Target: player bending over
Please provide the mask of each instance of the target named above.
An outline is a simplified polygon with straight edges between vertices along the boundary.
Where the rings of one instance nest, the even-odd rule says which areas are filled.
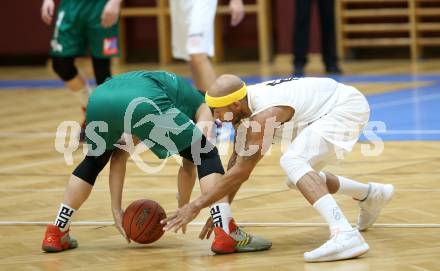
[[[180,155],[183,159],[183,165],[178,172],[179,206],[185,205],[189,200],[194,183],[196,165],[202,193],[207,193],[224,172],[216,147],[211,144],[194,122],[201,123],[207,121],[213,122],[210,109],[204,102],[203,95],[193,88],[182,78],[172,73],[164,72],[151,72],[137,71],[116,76],[98,87],[90,97],[87,109],[87,127],[86,132],[89,151],[85,158],[76,168],[70,177],[63,200],[53,224],[47,226],[41,249],[47,252],[57,252],[77,247],[77,242],[69,236],[69,228],[73,215],[89,196],[97,176],[115,153],[111,162],[110,187],[112,198],[112,210],[117,227],[125,237],[121,224],[123,213],[121,206],[122,189],[126,158],[121,150],[116,150],[115,144],[125,132],[145,143],[158,158],[164,159],[174,154]],[[271,243],[261,238],[247,234],[236,226],[233,219],[227,194],[213,204],[211,212],[217,227],[214,231],[216,235],[212,245],[212,250],[217,253],[226,253],[263,250],[271,248]],[[230,195],[231,201],[235,193]]]
[[[324,166],[343,152],[351,151],[369,117],[370,109],[365,97],[353,87],[339,83],[329,78],[291,78],[261,83],[247,87],[236,75],[222,75],[208,91],[205,98],[207,103],[214,111],[214,116],[223,121],[230,121],[236,125],[243,119],[250,118],[250,125],[247,129],[245,147],[242,152],[233,154],[230,160],[231,167],[207,194],[202,195],[182,208],[178,209],[177,214],[164,220],[166,230],[177,230],[196,217],[199,211],[238,188],[249,176],[272,142],[275,135],[270,132],[281,125],[295,127],[300,131],[281,158],[280,163],[288,178],[288,187],[296,187],[328,223],[331,234],[330,240],[318,248],[304,254],[304,259],[309,262],[330,261],[354,258],[367,252],[370,248],[358,230],[365,230],[375,222],[381,210],[393,198],[394,186],[375,183],[364,184],[344,177],[321,171]],[[360,213],[356,230],[352,227],[329,192],[349,195],[360,204]],[[258,147],[256,152],[250,152],[250,148]]]

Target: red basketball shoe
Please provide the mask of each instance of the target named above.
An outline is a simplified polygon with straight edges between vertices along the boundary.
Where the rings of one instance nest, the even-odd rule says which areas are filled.
[[[228,234],[220,227],[215,227],[214,230],[215,237],[211,247],[211,249],[214,253],[221,254],[225,254],[239,252],[253,252],[258,251],[267,250],[273,246],[271,242],[259,237],[251,235],[245,232],[234,223],[236,222],[232,219],[229,223],[230,234]]]
[[[69,236],[69,230],[62,232],[57,226],[53,225],[48,225],[46,229],[45,237],[44,237],[42,245],[42,250],[46,252],[60,252],[64,250],[77,248],[78,244],[77,241]]]

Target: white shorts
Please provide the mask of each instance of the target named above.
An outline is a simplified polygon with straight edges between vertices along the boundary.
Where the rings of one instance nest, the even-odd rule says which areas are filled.
[[[212,57],[214,54],[214,22],[217,4],[217,0],[171,0],[170,5],[172,28],[172,50],[174,58],[182,59],[187,61],[190,59],[190,55],[203,53]]]
[[[341,90],[340,102],[330,112],[303,129],[293,141],[284,153],[282,159],[284,163],[283,167],[290,180],[295,183],[308,172],[313,170],[319,172],[326,165],[335,161],[343,158],[344,153],[350,152],[357,141],[364,127],[368,122],[370,110],[367,102],[365,98],[358,90],[353,87],[340,84]],[[292,163],[290,167],[289,163],[291,159]]]
[[[337,104],[329,113],[323,116],[305,128],[311,129],[320,135],[325,139],[336,146],[350,152],[357,141],[364,127],[369,120],[370,110],[368,103],[364,95],[355,88],[350,86],[339,83],[337,91],[339,95]]]

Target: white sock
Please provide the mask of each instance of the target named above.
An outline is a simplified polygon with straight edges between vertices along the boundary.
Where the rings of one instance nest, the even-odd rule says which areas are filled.
[[[63,203],[60,206],[57,216],[55,220],[54,225],[56,225],[63,232],[68,230],[70,226],[71,220],[73,215],[76,210],[67,205]]]
[[[326,195],[317,200],[312,206],[320,213],[320,215],[324,218],[328,224],[331,232],[334,233],[340,231],[348,231],[352,230],[352,227],[343,214],[341,210],[334,199],[330,194],[326,194]]]
[[[76,97],[79,102],[80,102],[81,106],[85,108],[87,105],[90,93],[91,93],[91,89],[87,83],[86,84],[82,89],[74,91],[75,90],[71,90]]]
[[[229,203],[217,203],[213,205],[212,205],[210,209],[210,213],[214,223],[214,226],[219,227],[221,227],[228,235],[230,232],[229,227],[229,223],[232,218],[232,212]]]
[[[367,197],[369,189],[369,185],[358,182],[347,178],[342,176],[336,176],[339,180],[339,188],[337,192],[343,194],[348,195],[352,197],[357,200],[363,200]]]

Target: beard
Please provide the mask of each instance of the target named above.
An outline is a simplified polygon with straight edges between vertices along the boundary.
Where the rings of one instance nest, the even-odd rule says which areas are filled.
[[[233,125],[234,126],[238,125],[244,117],[244,114],[240,112],[236,112],[234,115],[232,120],[231,121],[231,122]]]

